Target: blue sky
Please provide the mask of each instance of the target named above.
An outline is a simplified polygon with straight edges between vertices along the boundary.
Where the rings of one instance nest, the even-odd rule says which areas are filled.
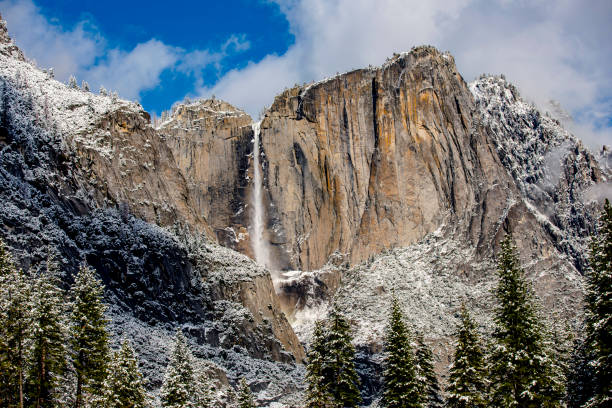
[[[430,44],[454,54],[460,72],[468,82],[481,73],[504,73],[509,80],[516,84],[527,99],[546,109],[551,99],[558,101],[575,119],[567,125],[590,146],[612,143],[612,2],[604,0],[363,0],[249,0],[156,2],[152,1],[96,1],[0,0],[0,10],[16,43],[42,67],[54,67],[58,79],[65,81],[72,74],[97,89],[101,84],[128,99],[139,100],[148,111],[159,113],[185,97],[209,97],[213,94],[257,116],[284,88],[371,64],[379,65],[394,52],[406,51],[415,45]]]
[[[154,38],[160,42],[184,49],[187,53],[203,50],[219,51],[228,40],[235,38],[241,46],[230,48],[220,64],[202,64],[200,72],[186,72],[176,69],[167,69],[161,72],[159,84],[139,92],[138,99],[148,110],[160,112],[194,91],[194,83],[211,86],[230,68],[242,68],[250,61],[257,61],[272,53],[283,54],[294,40],[285,17],[277,4],[245,0],[203,1],[186,1],[174,3],[157,4],[151,1],[126,1],[108,0],[104,1],[82,0],[78,2],[70,1],[44,1],[35,2],[40,11],[50,22],[65,27],[73,27],[85,20],[90,26],[89,31],[104,37],[109,47],[129,50]],[[113,83],[107,83],[107,87],[112,87]]]

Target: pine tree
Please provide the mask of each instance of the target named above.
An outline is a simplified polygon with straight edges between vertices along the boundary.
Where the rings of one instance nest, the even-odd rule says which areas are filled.
[[[591,270],[587,277],[587,293],[586,297],[587,317],[587,343],[594,357],[592,365],[595,376],[594,387],[595,396],[588,402],[587,407],[612,407],[612,206],[607,198],[599,222],[597,235],[593,237],[591,245],[590,264]]]
[[[67,338],[66,303],[63,292],[59,286],[59,265],[50,255],[47,261],[46,273],[42,273],[35,281],[33,292],[33,327],[34,331],[29,386],[29,393],[33,406],[37,408],[59,406],[57,387],[61,381],[67,365],[66,358],[67,351],[65,346]]]
[[[501,243],[498,266],[499,282],[495,292],[498,304],[495,310],[494,320],[496,325],[493,334],[494,344],[490,359],[490,371],[492,379],[492,404],[500,407],[560,407],[564,391],[563,382],[559,381],[559,374],[550,355],[550,350],[545,349],[545,335],[543,326],[538,318],[534,296],[530,286],[525,279],[510,234]]]
[[[411,344],[410,333],[403,320],[403,316],[397,299],[394,295],[392,300],[391,309],[384,345],[384,357],[383,400],[384,406],[391,408],[423,408],[423,402],[420,393],[421,386],[418,382],[414,352]]]
[[[193,357],[181,330],[178,328],[175,338],[175,343],[166,372],[164,382],[161,391],[161,399],[163,407],[176,408],[193,407],[192,398],[195,393],[195,381],[193,363]]]
[[[447,408],[485,408],[488,406],[487,399],[487,379],[486,364],[484,354],[474,321],[472,320],[466,307],[462,304],[461,315],[461,323],[456,334],[457,340],[457,345],[455,351],[453,364],[449,372],[449,384],[447,390],[448,395],[447,404]]]
[[[211,382],[206,370],[204,366],[200,364],[195,371],[196,382],[195,399],[195,405],[199,408],[214,408],[214,393],[215,389]]]
[[[444,405],[438,380],[434,369],[433,360],[433,354],[429,346],[424,343],[423,335],[419,334],[417,336],[417,347],[415,355],[417,378],[419,379],[421,391],[421,399],[425,407],[432,408],[439,408]]]
[[[349,321],[335,308],[331,312],[329,318],[328,329],[325,336],[326,340],[326,354],[322,368],[322,373],[325,380],[325,385],[333,399],[335,406],[342,407],[355,407],[361,400],[360,392],[358,388],[359,380],[354,364],[355,352],[352,342]]]
[[[2,239],[0,239],[0,277],[7,275],[14,270],[15,267],[11,255]]]
[[[8,309],[9,301],[8,292],[5,286],[9,283],[9,275],[12,275],[14,268],[12,258],[2,239],[0,239],[0,406],[9,406],[13,399],[13,395],[11,391],[11,379],[14,372],[11,367],[10,351],[8,343]]]
[[[107,377],[104,384],[104,408],[122,408],[126,407],[135,408],[145,408],[148,406],[147,401],[147,395],[143,383],[143,378],[138,368],[138,363],[133,349],[127,340],[123,340],[120,350],[114,353]]]
[[[569,371],[567,378],[567,406],[570,408],[579,408],[584,406],[595,394],[596,384],[594,368],[592,363],[595,359],[593,348],[586,339],[582,338],[575,341],[573,351],[571,357]]]
[[[108,322],[104,315],[106,308],[103,302],[103,285],[96,277],[94,271],[83,264],[80,269],[71,290],[73,301],[70,332],[72,351],[72,359],[77,379],[75,401],[75,407],[80,408],[84,406],[84,397],[100,397],[103,392],[103,385],[107,372],[107,362],[109,355],[109,342],[107,328]]]
[[[256,406],[253,399],[253,396],[244,376],[240,382],[239,386],[238,395],[238,408],[255,408]]]
[[[324,360],[324,356],[328,354],[325,346],[326,340],[324,337],[324,332],[323,321],[317,321],[315,324],[311,346],[307,356],[306,379],[307,383],[306,398],[306,408],[327,408],[332,406],[331,397],[329,394],[322,371]]]
[[[25,403],[25,377],[27,369],[27,358],[31,341],[31,286],[23,272],[14,266],[6,248],[1,243],[0,262],[0,311],[0,370],[1,392],[0,401],[2,406],[23,408]]]
[[[74,89],[78,89],[78,86],[76,78],[72,75],[71,75],[68,82],[68,87]]]

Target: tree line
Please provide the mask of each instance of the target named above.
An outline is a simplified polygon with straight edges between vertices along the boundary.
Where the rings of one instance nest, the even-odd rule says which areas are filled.
[[[607,199],[598,224],[598,233],[591,239],[590,270],[587,275],[585,336],[575,341],[573,349],[564,347],[565,340],[547,326],[541,315],[534,292],[520,265],[517,250],[509,234],[502,240],[498,257],[498,283],[493,293],[497,301],[493,314],[494,328],[486,344],[466,306],[461,307],[459,323],[455,333],[456,345],[444,401],[433,366],[433,353],[424,343],[420,334],[414,334],[405,320],[397,297],[393,294],[384,342],[382,406],[392,408],[469,408],[502,407],[537,408],[541,407],[604,408],[612,407],[612,207]],[[350,323],[335,307],[327,319],[315,323],[312,343],[307,355],[307,386],[304,405],[308,408],[329,408],[356,407],[361,401],[358,376],[354,364],[355,350],[351,342]]]
[[[81,266],[69,291],[62,290],[59,264],[50,255],[42,272],[30,275],[17,268],[3,241],[0,239],[0,407],[15,408],[31,407],[36,408],[68,407],[81,408],[147,408],[152,406],[153,396],[147,393],[136,354],[129,341],[123,339],[118,350],[111,350],[106,307],[103,301],[104,287],[92,269],[85,265]],[[197,364],[181,331],[177,330],[160,394],[161,406],[171,408],[211,408],[217,406],[214,397],[214,389],[202,366]],[[243,378],[237,396],[231,395],[230,401],[240,408],[256,407],[248,385]]]
[[[109,345],[108,322],[105,316],[106,307],[103,302],[103,286],[92,269],[84,265],[79,270],[68,293],[61,288],[58,263],[50,256],[47,261],[45,270],[31,276],[16,267],[4,244],[0,239],[0,407],[59,407],[72,406],[76,408],[95,406],[100,407],[145,407],[147,398],[134,350],[125,339],[118,350],[112,351]]]

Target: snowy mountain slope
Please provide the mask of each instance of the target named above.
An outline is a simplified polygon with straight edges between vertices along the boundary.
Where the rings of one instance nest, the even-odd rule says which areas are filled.
[[[580,140],[563,128],[559,121],[546,114],[542,114],[535,106],[524,101],[516,88],[501,76],[483,76],[469,85],[481,114],[482,120],[503,164],[514,179],[528,205],[553,239],[557,249],[571,257],[579,270],[584,271],[586,267],[586,256],[588,252],[588,237],[593,234],[598,205],[604,195],[612,192],[610,184],[610,170],[593,156]]]

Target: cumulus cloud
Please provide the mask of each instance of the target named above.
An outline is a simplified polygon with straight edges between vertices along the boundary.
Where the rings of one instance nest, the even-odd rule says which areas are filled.
[[[129,99],[138,99],[141,90],[151,89],[159,83],[161,73],[168,68],[173,67],[180,58],[181,49],[168,46],[157,40],[153,39],[143,43],[139,44],[132,50],[128,52],[114,49],[108,52],[104,61],[84,70],[81,74],[93,83],[107,86],[117,90],[122,97]]]
[[[15,42],[24,50],[26,50],[29,57],[35,57],[37,63],[43,67],[53,67],[58,78],[66,79],[71,75],[81,71],[83,67],[91,65],[100,55],[100,50],[105,49],[105,40],[97,34],[94,26],[89,21],[82,21],[71,29],[65,30],[60,26],[49,22],[44,16],[40,14],[40,10],[29,0],[21,1],[5,0],[0,2],[0,10],[3,18],[9,21],[8,29]]]
[[[49,21],[31,0],[1,0],[0,7],[3,16],[8,22],[9,32],[15,41],[30,57],[34,56],[38,65],[42,67],[53,67],[57,78],[65,81],[72,75],[89,82],[93,90],[101,85],[118,92],[121,97],[129,99],[139,99],[140,93],[159,85],[161,73],[169,69],[192,75],[201,81],[201,73],[205,67],[211,64],[218,64],[228,55],[248,49],[250,44],[244,36],[231,35],[218,51],[204,50],[194,50],[189,52],[154,39],[138,44],[131,50],[110,47],[93,23],[83,20],[70,29]]]
[[[212,87],[203,87],[199,92],[204,95],[215,94],[255,114],[271,103],[275,94],[296,82],[308,82],[358,67],[380,64],[394,52],[406,51],[416,45],[430,44],[454,54],[459,69],[468,81],[483,73],[503,73],[517,85],[526,98],[541,106],[551,99],[557,100],[574,115],[575,123],[571,126],[592,145],[612,142],[610,127],[612,85],[609,67],[612,62],[612,26],[608,21],[612,13],[612,4],[607,0],[592,0],[586,4],[578,0],[509,1],[505,0],[458,0],[453,2],[438,0],[425,1],[419,0],[275,0],[289,22],[296,41],[283,55],[270,55],[239,70],[230,71]]]

